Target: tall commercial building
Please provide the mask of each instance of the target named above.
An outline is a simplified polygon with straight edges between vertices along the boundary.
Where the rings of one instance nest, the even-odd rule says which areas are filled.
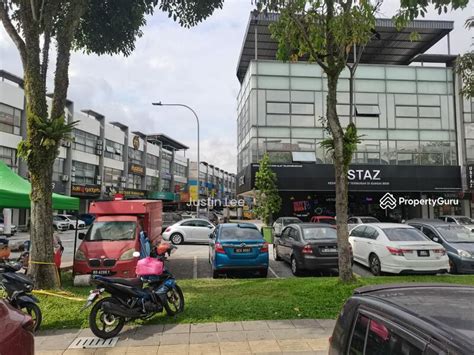
[[[183,202],[189,201],[187,182],[188,178],[188,160],[182,153],[189,149],[185,145],[164,134],[146,133],[131,130],[128,126],[119,122],[107,122],[105,116],[90,109],[78,110],[74,102],[68,100],[65,114],[69,122],[78,121],[72,132],[72,140],[63,141],[53,169],[53,190],[57,193],[79,197],[81,212],[87,211],[89,202],[93,200],[113,198],[116,194],[121,194],[125,198],[152,198],[166,201]],[[23,88],[23,79],[0,69],[0,159],[4,161],[15,171],[24,177],[28,177],[27,167],[24,161],[18,158],[16,151],[18,144],[26,135],[25,99]],[[27,211],[15,210],[13,216],[13,222],[20,225],[26,224]]]
[[[200,187],[199,192],[199,199],[209,199],[218,200],[222,202],[226,200],[235,199],[236,197],[236,180],[235,175],[206,162],[200,162],[200,179],[199,183]],[[188,183],[189,185],[190,199],[194,201],[198,200],[197,177],[197,162],[193,161],[189,165],[189,178]]]
[[[449,33],[454,27],[451,21],[415,21],[399,33],[390,19],[378,19],[376,24],[377,38],[372,40],[365,49],[357,71],[354,86],[354,121],[362,138],[349,171],[349,213],[360,215],[375,215],[388,220],[398,220],[416,217],[434,217],[444,214],[458,214],[473,215],[472,195],[473,183],[467,179],[474,163],[474,128],[473,103],[463,99],[459,92],[461,82],[453,67],[457,56],[449,54],[434,55],[424,53],[440,40],[446,40],[449,48]],[[275,14],[255,16],[251,15],[246,31],[237,69],[237,75],[241,88],[237,98],[238,110],[237,126],[238,158],[237,193],[246,196],[251,196],[259,161],[265,152],[269,154],[273,168],[278,178],[278,186],[283,202],[281,214],[305,217],[315,215],[335,215],[334,170],[331,159],[320,145],[321,141],[328,137],[323,118],[326,111],[327,80],[320,66],[303,60],[297,63],[276,61],[277,43],[271,36],[267,26],[278,18]],[[426,198],[450,198],[458,200],[458,204],[443,206],[424,205],[420,206],[401,205],[393,209],[380,209],[379,200],[387,191],[397,198],[417,199]],[[349,123],[349,75],[346,69],[338,82],[337,109],[343,127]],[[420,40],[411,42],[409,34],[414,31],[420,33]]]

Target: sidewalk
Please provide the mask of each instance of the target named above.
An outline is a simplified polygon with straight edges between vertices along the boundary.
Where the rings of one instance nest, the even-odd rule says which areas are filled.
[[[115,346],[110,348],[82,349],[73,349],[69,348],[75,339],[79,337],[94,337],[89,329],[75,330],[61,330],[40,332],[35,338],[35,354],[39,355],[106,354],[114,355],[137,354],[147,355],[152,354],[241,354],[267,353],[278,354],[328,354],[328,339],[332,332],[335,320],[298,319],[294,320],[257,321],[213,323],[154,325],[126,327],[119,335],[119,339]]]

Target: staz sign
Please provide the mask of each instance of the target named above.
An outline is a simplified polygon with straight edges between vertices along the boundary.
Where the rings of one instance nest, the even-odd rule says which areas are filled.
[[[131,163],[129,166],[129,172],[134,174],[144,176],[145,174],[144,168],[143,166]]]
[[[474,165],[469,165],[466,167],[467,179],[467,189],[473,191],[474,191]]]

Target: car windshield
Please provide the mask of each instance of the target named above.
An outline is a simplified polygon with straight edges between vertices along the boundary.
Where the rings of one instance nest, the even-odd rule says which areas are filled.
[[[437,227],[437,229],[446,241],[450,242],[459,243],[474,243],[474,233],[470,231],[466,227],[453,225],[451,226],[447,226]]]
[[[262,234],[257,230],[253,228],[247,227],[226,227],[222,229],[219,238],[221,240],[254,240],[263,238]]]
[[[57,216],[54,216],[53,219],[55,221],[63,221],[63,219]]]
[[[371,217],[361,217],[360,219],[362,223],[380,223],[380,221],[375,218]]]
[[[296,218],[288,218],[283,220],[283,223],[286,227],[286,225],[293,224],[302,223],[302,221],[300,219]]]
[[[456,217],[456,221],[457,220],[459,224],[465,225],[474,224],[472,220],[470,218],[466,217]]]
[[[71,215],[67,215],[69,216],[65,216],[69,219],[75,221],[76,219],[76,217]]]
[[[428,241],[429,239],[422,234],[422,232],[414,228],[383,228],[383,230],[390,241]]]
[[[91,241],[114,240],[112,241],[121,240],[133,240],[135,237],[136,223],[129,221],[106,221],[102,222],[96,222],[92,224],[92,226],[87,233],[85,240]]]
[[[328,239],[335,239],[337,238],[337,234],[336,229],[332,228],[328,228],[320,227],[318,228],[303,228],[303,239],[306,240]]]

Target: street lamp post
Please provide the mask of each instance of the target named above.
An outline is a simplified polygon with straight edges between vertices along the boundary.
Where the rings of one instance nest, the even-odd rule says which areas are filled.
[[[188,105],[175,103],[164,103],[160,102],[156,102],[152,103],[152,105],[157,106],[175,106],[182,107],[186,108],[192,112],[196,119],[197,127],[197,205],[196,207],[197,217],[199,217],[199,212],[200,184],[200,176],[199,178],[200,172],[200,131],[199,120],[198,116],[194,110],[190,107]]]

